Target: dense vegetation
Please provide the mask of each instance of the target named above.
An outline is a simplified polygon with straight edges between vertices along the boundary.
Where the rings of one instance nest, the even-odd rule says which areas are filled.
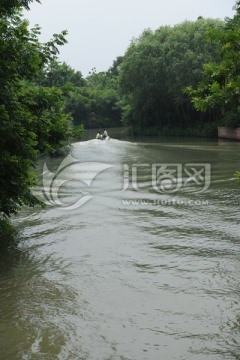
[[[40,85],[49,86],[54,86],[62,90],[66,103],[66,111],[71,113],[75,125],[82,125],[86,128],[101,128],[121,125],[121,109],[119,104],[118,79],[114,70],[117,65],[113,65],[108,72],[104,72],[96,73],[95,69],[86,79],[83,78],[81,72],[73,70],[72,68],[65,63],[62,64],[56,61],[50,63],[48,67],[44,68],[37,80]],[[118,60],[113,64],[118,63]]]
[[[67,110],[73,115],[75,124],[82,123],[87,128],[99,128],[124,125],[132,134],[217,136],[217,125],[235,126],[238,121],[238,74],[239,70],[238,39],[239,20],[238,5],[236,5],[236,16],[232,19],[221,20],[199,18],[194,22],[186,21],[173,27],[169,26],[160,27],[156,31],[146,30],[137,39],[133,39],[124,56],[117,58],[110,69],[106,72],[97,73],[93,71],[79,86],[73,86],[67,104]],[[226,76],[229,70],[229,82]]]
[[[1,136],[0,149],[0,216],[9,216],[17,211],[18,207],[24,204],[33,205],[37,200],[31,195],[30,188],[34,180],[30,170],[34,165],[39,153],[47,151],[51,152],[66,142],[72,131],[70,116],[63,112],[65,104],[62,93],[58,88],[39,86],[33,81],[46,65],[57,57],[58,51],[57,46],[62,45],[66,42],[65,38],[66,32],[53,36],[52,40],[44,44],[38,41],[39,26],[29,30],[27,21],[21,17],[20,6],[28,6],[29,1],[16,1],[2,1],[0,8],[0,52],[1,56],[0,69],[0,78],[1,82],[0,93],[0,132]]]
[[[119,56],[108,71],[97,73],[94,69],[86,78],[66,64],[58,61],[58,47],[66,43],[66,30],[59,34],[54,34],[52,39],[46,43],[41,43],[38,38],[40,31],[39,26],[29,29],[28,23],[21,14],[21,9],[28,9],[32,0],[2,0],[0,6],[0,51],[1,55],[0,70],[0,132],[1,136],[0,151],[0,217],[7,217],[16,212],[21,205],[34,205],[37,201],[31,194],[30,187],[35,183],[31,171],[40,153],[47,152],[51,153],[66,143],[75,135],[81,136],[84,127],[102,129],[106,127],[124,125],[134,134],[211,135],[216,135],[217,125],[222,124],[234,126],[239,124],[240,64],[240,1],[236,1],[236,13],[233,19],[219,20],[198,18],[195,22],[186,21],[179,25],[161,27],[155,31],[145,30],[137,39],[133,39],[124,56]]]
[[[228,126],[233,126],[240,125],[240,1],[237,1],[235,8],[236,10],[236,14],[233,19],[227,19],[224,28],[219,28],[209,29],[207,36],[209,40],[217,44],[220,58],[218,61],[212,61],[203,64],[205,78],[198,85],[196,88],[190,86],[184,91],[192,97],[192,101],[196,109],[205,112],[211,109],[218,109],[220,114],[219,118],[220,122]]]
[[[183,133],[187,130],[197,128],[197,136],[205,124],[212,129],[209,120],[215,121],[218,116],[210,111],[206,114],[200,114],[193,107],[189,98],[183,91],[185,87],[190,85],[194,86],[204,79],[202,65],[206,62],[219,60],[218,48],[216,43],[206,41],[205,34],[209,28],[218,29],[224,26],[223,21],[199,18],[195,23],[187,21],[179,25],[161,27],[154,32],[147,30],[137,39],[133,41],[125,54],[120,73],[120,86],[123,96],[123,117],[127,126],[131,127],[133,132],[168,134]]]

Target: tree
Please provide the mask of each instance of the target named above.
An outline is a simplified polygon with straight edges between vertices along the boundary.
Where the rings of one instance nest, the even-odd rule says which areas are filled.
[[[37,26],[30,30],[27,21],[22,18],[20,6],[28,7],[31,1],[23,0],[1,1],[0,12],[0,51],[1,55],[0,70],[0,134],[1,138],[0,147],[0,217],[8,217],[17,211],[21,205],[34,205],[37,201],[32,195],[30,189],[34,182],[31,170],[40,152],[52,151],[66,141],[71,131],[71,119],[61,111],[64,105],[61,91],[55,88],[44,87],[34,84],[34,80],[42,69],[51,61],[57,58],[58,52],[57,46],[65,43],[66,30],[59,35],[54,34],[52,39],[46,43],[40,43],[38,37],[40,30]]]
[[[29,10],[29,7],[30,3],[34,1],[34,0],[1,0],[0,9],[0,14],[3,15],[10,15],[16,10],[22,7],[23,7],[28,10]],[[40,0],[35,0],[36,2],[40,3]]]
[[[84,131],[83,120],[86,118],[87,114],[85,103],[85,98],[79,94],[80,90],[86,85],[86,81],[83,77],[80,71],[76,71],[69,66],[65,62],[61,63],[59,61],[53,60],[40,72],[38,76],[35,80],[36,84],[47,87],[54,87],[59,89],[62,93],[64,99],[65,105],[62,111],[70,114],[73,120],[73,138],[79,140],[80,140],[82,135]]]
[[[66,106],[66,112],[70,113],[73,118],[74,124],[76,126],[84,125],[85,128],[94,128],[115,126],[120,125],[121,113],[119,102],[118,85],[118,73],[121,60],[121,56],[114,61],[114,62],[112,67],[106,72],[97,73],[94,69],[85,80],[80,72],[74,70],[65,63],[62,64],[56,61],[51,62],[40,74],[36,81],[39,84],[46,86],[54,86],[62,90],[65,98]]]
[[[94,70],[87,78],[87,88],[86,88],[90,101],[90,117],[88,120],[88,126],[92,128],[95,127],[99,128],[108,127],[112,127],[121,125],[121,108],[119,102],[120,98],[118,88],[118,77],[117,62],[120,60],[116,60],[116,63],[107,72],[103,72],[97,73]]]
[[[235,7],[236,13],[233,19],[227,19],[225,27],[218,29],[211,29],[208,33],[208,39],[218,44],[220,58],[219,61],[205,63],[203,67],[205,75],[205,79],[199,83],[196,87],[187,87],[185,91],[188,95],[189,94],[196,109],[200,111],[204,112],[211,108],[216,110],[220,115],[220,123],[231,126],[239,125],[240,107],[240,24],[240,3],[238,0]]]
[[[37,83],[41,85],[51,87],[53,86],[62,89],[68,84],[72,85],[74,87],[83,87],[86,83],[80,71],[76,71],[69,66],[65,62],[61,63],[55,60],[49,63],[41,72],[36,80]]]
[[[216,44],[205,42],[205,34],[208,28],[219,28],[223,26],[223,22],[217,20],[200,18],[194,22],[186,21],[173,27],[167,26],[161,27],[154,32],[150,30],[145,30],[139,38],[133,40],[125,55],[120,68],[120,86],[123,97],[124,116],[126,124],[132,128],[134,132],[150,132],[154,133],[158,132],[162,133],[166,128],[169,133],[173,127],[181,128],[190,126],[194,127],[198,120],[208,121],[208,113],[205,117],[195,111],[187,95],[183,93],[182,89],[188,85],[194,85],[204,78],[202,67],[203,63],[218,58],[218,54],[216,50]]]

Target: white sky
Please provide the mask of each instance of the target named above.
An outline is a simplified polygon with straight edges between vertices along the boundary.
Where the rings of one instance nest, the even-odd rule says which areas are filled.
[[[138,37],[147,28],[154,30],[163,25],[173,25],[178,24],[186,20],[196,20],[198,16],[202,16],[206,18],[216,18],[223,19],[227,17],[233,18],[234,12],[232,9],[235,4],[236,0],[100,0],[42,0],[42,5],[35,3],[31,4],[31,10],[25,14],[31,25],[39,24],[42,29],[41,41],[46,41],[50,39],[52,34],[61,32],[61,30],[67,29],[69,34],[67,38],[68,42],[64,47],[60,47],[60,54],[59,59],[66,62],[73,68],[82,72],[83,76],[87,76],[89,71],[95,67],[97,71],[106,71],[112,64],[116,57],[124,54],[133,37]]]

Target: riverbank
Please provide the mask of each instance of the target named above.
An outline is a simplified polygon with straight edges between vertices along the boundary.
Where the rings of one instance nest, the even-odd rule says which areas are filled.
[[[137,127],[121,127],[107,128],[108,133],[111,138],[122,139],[132,139],[134,142],[134,139],[144,136],[155,137],[167,137],[171,136],[176,137],[187,137],[204,138],[208,138],[217,139],[218,135],[217,128],[217,124],[204,124],[200,126],[190,127],[185,128],[168,126],[160,127],[147,127],[143,128]],[[81,141],[85,141],[95,139],[97,132],[105,130],[97,128],[95,129],[86,129],[82,136]]]
[[[213,123],[208,123],[189,127],[166,126],[160,127],[143,127],[145,128],[137,127],[128,127],[126,130],[129,135],[136,136],[142,135],[151,136],[163,136],[194,137],[217,138],[218,134],[217,129],[217,124]]]

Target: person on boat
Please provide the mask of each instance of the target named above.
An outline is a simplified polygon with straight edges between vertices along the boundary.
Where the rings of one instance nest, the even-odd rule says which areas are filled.
[[[108,139],[109,138],[108,134],[106,130],[105,129],[102,135],[102,139]]]
[[[100,139],[101,141],[102,136],[99,131],[96,136],[96,139]]]
[[[106,130],[104,130],[103,134],[100,134],[100,132],[97,133],[96,138],[96,139],[103,140],[107,140],[105,139],[109,140],[110,139]]]
[[[108,136],[108,134],[106,130],[104,130],[104,134],[103,134],[106,139]]]

